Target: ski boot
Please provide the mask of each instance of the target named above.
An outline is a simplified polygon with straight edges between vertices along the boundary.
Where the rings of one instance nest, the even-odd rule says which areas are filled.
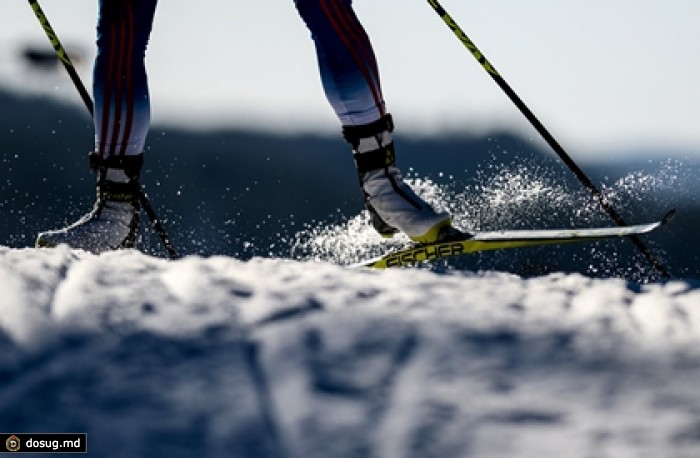
[[[90,166],[97,174],[97,199],[92,210],[74,223],[64,228],[40,233],[36,241],[36,247],[54,247],[60,244],[66,244],[75,249],[81,249],[97,254],[106,251],[123,248],[134,248],[139,227],[140,197],[141,190],[139,180],[139,176],[143,161],[143,155],[131,156],[114,156],[104,159],[96,153],[90,153]]]
[[[345,140],[352,145],[354,158],[371,223],[380,235],[391,238],[396,232],[403,232],[413,241],[419,243],[431,243],[461,239],[469,236],[452,227],[451,218],[447,212],[437,212],[414,192],[403,180],[400,170],[396,167],[394,147],[392,136],[393,124],[391,116],[387,114],[379,120],[369,124],[356,126],[343,126],[343,133]]]

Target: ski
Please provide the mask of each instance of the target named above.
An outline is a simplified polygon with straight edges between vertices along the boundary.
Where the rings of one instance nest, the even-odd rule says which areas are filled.
[[[615,238],[636,235],[646,234],[669,222],[675,214],[675,210],[671,210],[661,220],[652,223],[628,226],[569,229],[524,230],[484,231],[476,232],[473,237],[463,240],[446,242],[424,245],[418,245],[396,251],[368,260],[351,265],[351,268],[363,267],[380,268],[405,267],[429,261],[486,251],[538,246],[554,244],[566,244]]]

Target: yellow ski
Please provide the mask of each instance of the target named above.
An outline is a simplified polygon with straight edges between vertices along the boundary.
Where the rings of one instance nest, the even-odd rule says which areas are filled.
[[[653,223],[620,227],[541,230],[522,230],[488,231],[478,232],[472,237],[464,240],[414,246],[389,253],[373,259],[351,265],[350,267],[366,267],[379,268],[404,267],[424,262],[485,251],[517,248],[555,244],[565,244],[599,240],[644,234],[648,233],[667,223],[674,215],[675,211],[671,210],[662,220]]]

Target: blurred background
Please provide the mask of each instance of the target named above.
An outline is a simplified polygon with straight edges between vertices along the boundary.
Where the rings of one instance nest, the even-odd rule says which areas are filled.
[[[290,0],[239,3],[216,0],[201,2],[173,0],[159,4],[147,58],[153,105],[153,128],[149,137],[144,185],[184,253],[282,256],[299,231],[314,225],[342,224],[363,207],[349,150],[340,137],[338,124],[321,91],[312,43]],[[652,1],[520,2],[516,0],[459,2],[444,0],[443,5],[579,165],[614,199],[629,224],[655,219],[671,206],[680,209],[675,223],[651,241],[680,275],[698,275],[695,235],[700,231],[699,190],[700,132],[697,125],[700,103],[700,32],[695,25],[700,3],[678,0],[671,6]],[[399,164],[416,177],[428,177],[447,190],[449,205],[470,213],[468,224],[485,229],[612,223],[594,206],[582,216],[581,198],[561,200],[582,191],[528,123],[424,0],[354,1],[354,7],[369,33],[378,56],[387,105],[395,117]],[[93,144],[91,123],[72,84],[57,60],[27,2],[5,3],[0,10],[0,140],[1,244],[14,247],[31,246],[37,231],[57,227],[87,212],[94,198],[93,177],[88,173],[86,156]],[[90,87],[97,0],[42,0],[41,5],[85,82]],[[529,206],[493,207],[493,191],[508,189],[510,198],[522,202],[541,181],[558,192]],[[534,268],[533,272],[566,268],[590,271],[590,260],[582,253],[579,266],[556,264]],[[468,209],[455,200],[462,190],[474,190]],[[513,260],[487,258],[478,267],[491,268]],[[146,235],[145,248],[158,254],[158,245]]]

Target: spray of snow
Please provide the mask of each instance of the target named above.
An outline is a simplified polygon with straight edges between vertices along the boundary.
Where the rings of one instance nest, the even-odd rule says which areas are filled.
[[[455,226],[468,230],[541,229],[563,227],[609,226],[614,224],[588,190],[568,184],[555,171],[534,161],[520,160],[510,164],[489,164],[473,172],[474,177],[470,184],[463,185],[450,175],[446,183],[439,184],[431,179],[419,178],[410,170],[406,180],[427,202],[451,212]],[[367,211],[350,218],[336,215],[334,219],[338,223],[318,222],[307,226],[289,238],[294,241],[290,256],[299,260],[320,260],[347,265],[410,245],[410,239],[400,235],[388,240],[381,238],[371,228]],[[676,189],[679,183],[687,181],[682,175],[682,164],[668,160],[656,173],[632,172],[612,184],[600,188],[603,195],[623,214],[633,202],[648,201],[650,208],[668,209],[658,196]],[[620,276],[636,281],[655,280],[655,274],[643,259],[621,258],[616,249],[600,249],[595,243],[578,252],[562,251],[556,247],[547,247],[550,257],[555,259],[570,256],[578,260],[589,259],[585,272],[597,276]],[[661,214],[644,214],[635,223],[648,222],[658,218]],[[459,268],[460,264],[451,263],[447,268]],[[497,253],[490,256],[513,256],[512,252],[502,255]],[[490,263],[476,268],[491,269]],[[664,257],[663,251],[656,249],[657,255]]]

